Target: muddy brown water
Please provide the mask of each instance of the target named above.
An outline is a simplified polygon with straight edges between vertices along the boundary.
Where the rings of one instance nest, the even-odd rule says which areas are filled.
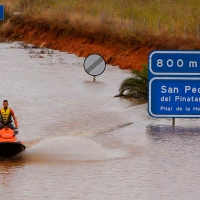
[[[17,138],[24,142],[27,147],[26,151],[16,158],[9,160],[0,160],[0,192],[3,199],[31,199],[52,199],[63,200],[67,199],[100,200],[118,200],[137,199],[141,200],[158,199],[198,199],[200,194],[199,190],[200,176],[200,146],[199,119],[176,119],[176,129],[171,128],[171,119],[153,119],[147,115],[147,104],[138,105],[134,102],[112,97],[118,93],[118,88],[122,80],[130,76],[130,72],[121,70],[117,67],[108,66],[104,74],[97,78],[97,83],[92,82],[92,78],[86,74],[82,66],[84,59],[71,54],[56,51],[52,54],[39,54],[42,49],[23,49],[18,42],[9,44],[0,44],[1,72],[1,87],[0,94],[1,100],[8,99],[11,108],[13,108],[18,118],[20,132]]]

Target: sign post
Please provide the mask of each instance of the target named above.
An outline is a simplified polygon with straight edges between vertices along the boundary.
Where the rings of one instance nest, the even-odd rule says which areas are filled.
[[[152,51],[149,55],[149,66],[148,77],[149,83],[148,112],[152,117],[177,118],[177,117],[188,118],[200,117],[200,51]],[[173,125],[175,122],[173,119]]]
[[[0,20],[4,20],[4,5],[0,5]]]

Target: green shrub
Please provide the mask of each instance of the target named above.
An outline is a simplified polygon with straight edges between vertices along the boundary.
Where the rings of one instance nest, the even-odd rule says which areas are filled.
[[[142,71],[136,70],[132,70],[131,72],[133,75],[133,77],[128,78],[123,81],[120,86],[119,90],[120,94],[117,96],[123,96],[129,98],[142,99],[147,100],[148,98],[148,66],[147,64],[143,64],[143,69]]]

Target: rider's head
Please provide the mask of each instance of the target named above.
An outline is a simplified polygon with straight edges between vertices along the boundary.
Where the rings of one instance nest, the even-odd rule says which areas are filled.
[[[3,103],[4,108],[7,108],[8,106],[8,101],[6,100],[4,100]]]

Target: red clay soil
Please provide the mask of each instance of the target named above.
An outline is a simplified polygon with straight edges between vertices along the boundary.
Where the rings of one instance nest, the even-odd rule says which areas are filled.
[[[86,24],[82,22],[60,21],[56,19],[35,18],[30,16],[20,15],[22,16],[16,16],[10,19],[8,23],[4,26],[0,27],[0,34],[11,40],[18,40],[37,45],[78,55],[78,56],[85,57],[91,54],[99,54],[103,56],[108,64],[117,65],[122,69],[142,69],[142,64],[148,62],[148,55],[151,51],[156,49],[171,50],[200,50],[200,41],[195,38],[172,37],[168,34],[164,32],[159,36],[145,35],[140,34],[133,36],[121,36],[117,32],[110,29],[110,23],[94,24]]]
[[[120,45],[114,46],[108,41],[106,41],[100,45],[98,44],[87,42],[87,39],[83,38],[80,38],[76,36],[68,36],[62,39],[60,38],[56,39],[47,33],[33,40],[28,40],[30,39],[30,35],[29,34],[21,39],[24,41],[29,42],[30,42],[37,45],[40,45],[63,51],[70,53],[76,54],[78,56],[82,57],[86,57],[91,54],[99,54],[103,56],[107,63],[111,64],[112,65],[117,65],[122,69],[141,69],[141,65],[144,63],[147,63],[148,53],[153,49],[150,49],[146,47],[140,47],[139,49],[132,52],[128,49],[121,51],[121,49]]]
[[[85,38],[83,34],[77,34],[76,31],[73,31],[69,34],[58,34],[58,31],[54,31],[55,27],[45,28],[39,25],[33,25],[34,22],[14,22],[10,21],[14,27],[12,34],[7,38],[11,39],[18,40],[37,45],[74,54],[78,56],[85,57],[91,54],[98,54],[102,55],[108,64],[114,65],[118,65],[122,69],[142,69],[142,64],[147,63],[148,57],[149,52],[153,50],[153,47],[141,46],[137,44],[139,43],[134,44],[134,42],[128,44],[123,42],[114,41],[114,38],[105,39],[100,42],[94,36],[91,40],[89,35]]]

